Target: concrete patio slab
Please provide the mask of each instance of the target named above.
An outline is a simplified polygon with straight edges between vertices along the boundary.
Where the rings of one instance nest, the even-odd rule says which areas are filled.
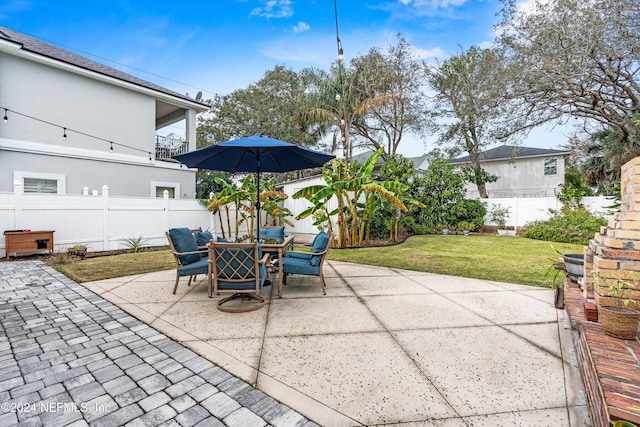
[[[400,275],[386,276],[376,276],[373,274],[369,276],[350,277],[348,281],[349,285],[357,295],[363,296],[380,295],[396,295],[400,294],[404,295],[434,293],[431,289],[417,282],[414,277],[404,277]],[[393,287],[385,286],[390,283],[393,283]]]
[[[345,297],[315,298],[310,298],[305,299],[299,298],[290,300],[278,299],[272,300],[269,312],[269,317],[265,333],[265,337],[305,335],[334,334],[341,334],[353,332],[361,332],[384,331],[382,325],[358,299]]]
[[[287,286],[284,288],[283,297],[287,299],[294,298],[323,297],[322,289],[319,280],[311,281],[306,277],[293,275],[287,278]],[[327,289],[331,290],[331,295],[336,297],[347,296],[353,297],[355,295],[353,289],[346,284],[343,280],[336,276],[332,277],[325,276],[325,282]]]
[[[369,308],[388,330],[426,329],[445,328],[491,325],[491,322],[470,312],[463,307],[451,303],[449,299],[437,294],[417,295],[397,295],[364,297],[363,299]]]
[[[189,288],[184,277],[176,295],[171,294],[175,277],[173,270],[114,281],[83,284],[215,364],[322,426],[393,425],[411,426],[558,425],[590,425],[566,315],[554,308],[552,290],[511,284],[331,261],[324,266],[327,294],[323,297],[318,277],[289,276],[281,299],[277,295],[277,277],[272,276],[273,286],[265,287],[261,294],[270,300],[266,307],[249,313],[222,313],[215,308],[220,296],[208,299],[206,281],[202,276]]]
[[[494,283],[486,281],[453,276],[434,274],[429,274],[427,275],[412,275],[411,278],[418,283],[424,284],[427,288],[439,293],[475,292],[484,292],[505,290],[504,288]]]
[[[261,372],[297,390],[322,402],[328,406],[365,425],[379,424],[398,421],[416,421],[433,418],[438,419],[455,417],[456,414],[438,391],[409,358],[395,340],[386,333],[374,332],[313,336],[265,338]],[[328,357],[327,351],[332,354]]]
[[[525,293],[503,290],[494,292],[470,292],[460,293],[452,297],[455,302],[466,308],[470,311],[479,315],[497,324],[519,324],[549,322],[557,322],[557,317],[556,310],[551,302],[544,302]],[[551,289],[546,292],[551,293]]]
[[[399,341],[446,399],[461,416],[488,415],[499,413],[566,407],[564,376],[559,374],[562,370],[562,360],[497,326],[467,328],[396,332]]]

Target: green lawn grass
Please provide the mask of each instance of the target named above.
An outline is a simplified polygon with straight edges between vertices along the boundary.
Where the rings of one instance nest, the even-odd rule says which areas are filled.
[[[583,253],[583,245],[555,243],[516,237],[485,235],[424,235],[411,237],[404,243],[393,246],[370,248],[346,249],[331,249],[328,254],[329,259],[411,270],[512,283],[540,286],[550,286],[555,272],[546,274],[553,262],[558,260],[559,256],[553,247],[564,253]]]
[[[92,257],[81,260],[72,260],[64,254],[56,255],[48,264],[57,270],[73,280],[80,283],[145,273],[175,268],[174,258],[169,250],[154,251],[144,251],[136,253],[129,253],[116,255]]]
[[[583,246],[570,244],[552,243],[516,237],[477,235],[466,236],[458,235],[427,235],[410,237],[405,243],[392,246],[350,249],[331,249],[328,254],[328,259],[396,268],[497,281],[540,286],[550,286],[554,272],[545,276],[553,261],[558,261],[558,256],[553,247],[564,253],[583,253]],[[70,261],[63,255],[55,257],[49,264],[78,283],[138,274],[174,268],[173,258],[168,250],[162,250],[89,258],[79,261]]]

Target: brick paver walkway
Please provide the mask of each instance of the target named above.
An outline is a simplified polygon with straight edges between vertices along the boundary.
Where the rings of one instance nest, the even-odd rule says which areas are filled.
[[[225,426],[317,426],[312,422],[188,349],[163,335],[39,261],[0,262],[0,426],[16,425],[75,426]]]

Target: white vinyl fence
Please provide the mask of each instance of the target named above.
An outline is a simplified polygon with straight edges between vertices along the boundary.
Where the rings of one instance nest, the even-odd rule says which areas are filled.
[[[127,239],[141,237],[145,240],[144,246],[159,246],[168,244],[164,234],[171,227],[200,227],[214,231],[219,230],[218,220],[207,209],[199,204],[198,200],[184,200],[170,199],[167,194],[162,198],[146,198],[110,197],[106,185],[102,190],[102,195],[92,195],[24,194],[18,185],[12,193],[0,193],[0,231],[29,229],[34,231],[45,230],[54,230],[54,252],[61,252],[74,245],[81,244],[88,246],[89,251],[98,251],[128,248]],[[5,237],[0,234],[0,256],[6,256]]]
[[[549,218],[550,214],[549,210],[560,210],[562,204],[556,197],[515,197],[511,198],[502,198],[480,199],[486,203],[487,213],[485,220],[485,225],[494,225],[489,220],[489,215],[493,206],[498,205],[505,207],[509,207],[509,216],[506,222],[507,226],[523,227],[528,223],[539,220],[544,220]],[[609,197],[600,196],[596,197],[585,197],[581,200],[587,209],[593,213],[607,216],[610,210],[607,207],[611,206],[614,202],[614,197]]]
[[[98,195],[24,194],[20,186],[16,185],[13,193],[0,193],[0,231],[28,229],[35,231],[44,230],[54,230],[55,252],[64,252],[68,248],[78,244],[87,245],[90,252],[128,248],[127,239],[141,237],[145,240],[144,246],[157,246],[166,245],[165,231],[173,227],[200,227],[204,230],[210,230],[216,235],[222,235],[218,215],[213,215],[196,200],[170,199],[167,194],[162,198],[111,197],[106,185]],[[511,207],[507,224],[521,227],[531,221],[549,218],[549,209],[558,209],[562,206],[554,197],[541,198],[520,198],[486,199],[487,211],[495,204]],[[286,227],[286,231],[300,235],[313,235],[318,232],[311,217],[298,221],[291,218],[296,227]],[[607,213],[606,206],[612,205],[612,200],[602,197],[583,198],[584,203],[594,212]],[[322,177],[314,179],[295,181],[283,184],[283,191],[290,195],[302,188],[323,182]],[[284,202],[284,206],[290,209],[294,217],[309,206],[307,200],[289,198]],[[5,237],[0,233],[0,257],[6,257]],[[248,230],[240,229],[242,235]]]

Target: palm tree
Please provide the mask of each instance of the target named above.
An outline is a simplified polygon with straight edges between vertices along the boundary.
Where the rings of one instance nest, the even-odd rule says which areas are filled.
[[[621,134],[611,129],[606,129],[593,135],[592,141],[585,146],[584,149],[586,160],[582,167],[582,172],[584,176],[586,183],[597,188],[599,192],[605,195],[611,195],[616,192],[616,187],[615,183],[620,180],[621,168],[625,163],[640,154],[640,147],[635,146],[630,149],[625,149],[625,141]]]
[[[389,93],[378,94],[368,88],[366,75],[363,71],[357,68],[348,69],[339,64],[332,68],[332,75],[328,75],[320,70],[317,74],[316,92],[310,95],[310,106],[298,114],[299,121],[301,125],[318,127],[333,133],[332,151],[336,151],[340,142],[342,146],[345,163],[349,164],[352,156],[353,146],[351,139],[351,129],[365,124],[366,114],[376,106],[384,105],[390,98]]]

